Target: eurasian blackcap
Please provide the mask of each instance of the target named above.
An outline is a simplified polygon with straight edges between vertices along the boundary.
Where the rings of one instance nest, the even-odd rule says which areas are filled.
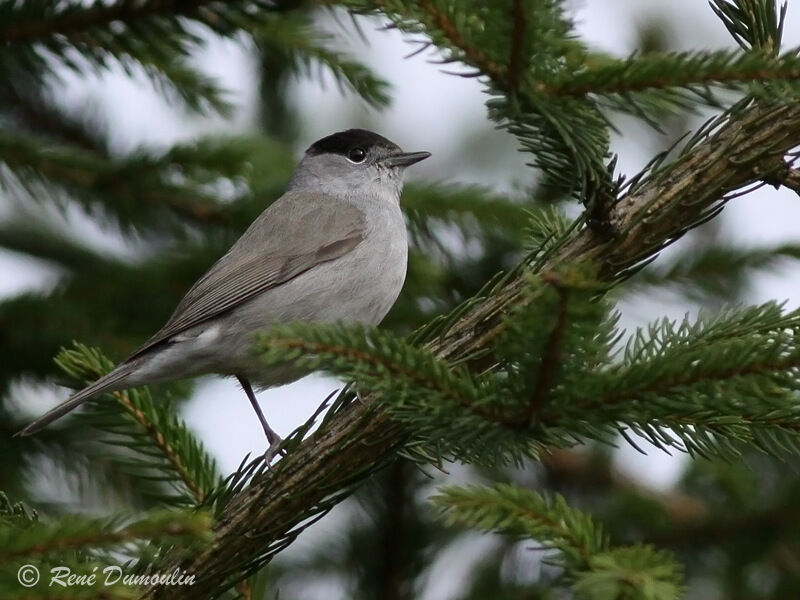
[[[405,168],[430,156],[428,152],[404,153],[398,146],[380,135],[361,129],[352,129],[324,137],[310,146],[291,177],[286,193],[268,207],[233,245],[185,295],[164,327],[110,372],[18,432],[29,436],[96,395],[141,385],[193,377],[211,373],[237,377],[259,417],[273,452],[280,440],[267,423],[254,397],[251,382],[262,388],[288,383],[306,374],[290,364],[268,368],[252,350],[255,333],[293,321],[379,324],[393,305],[403,285],[407,266],[407,232],[399,204]]]

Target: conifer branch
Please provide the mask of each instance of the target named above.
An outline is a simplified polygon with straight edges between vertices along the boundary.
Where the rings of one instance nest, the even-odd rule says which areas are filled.
[[[800,169],[794,168],[788,168],[783,172],[772,179],[768,179],[766,183],[775,183],[783,186],[795,192],[800,197]]]
[[[682,93],[694,92],[699,100],[706,101],[712,94],[710,88],[714,86],[741,89],[744,85],[757,82],[766,83],[777,81],[795,82],[800,78],[800,60],[796,52],[790,52],[779,58],[756,53],[746,53],[723,50],[715,52],[664,54],[652,53],[586,69],[569,77],[563,84],[535,83],[536,92],[548,95],[581,97],[591,94],[607,95],[618,94],[629,94],[651,90],[674,88],[678,90],[685,89]]]
[[[163,434],[144,412],[136,407],[131,401],[127,392],[114,392],[113,395],[123,407],[134,419],[161,452],[164,457],[178,475],[186,487],[191,493],[198,505],[205,500],[205,491],[191,475],[181,456],[176,452],[174,447],[166,440]]]
[[[584,564],[594,555],[608,548],[608,539],[601,527],[595,524],[588,515],[569,507],[561,495],[548,499],[531,491],[507,484],[499,484],[493,488],[481,486],[444,487],[432,499],[433,503],[443,509],[447,524],[463,523],[476,526],[484,531],[497,531],[519,537],[536,539],[540,542],[554,545],[578,562]]]
[[[569,296],[569,290],[559,284],[557,280],[551,279],[545,279],[550,285],[554,286],[558,294],[558,299],[556,319],[543,353],[534,394],[529,403],[523,424],[527,427],[543,406],[555,380],[556,371],[561,361],[561,349],[567,324]]]
[[[481,391],[469,385],[462,378],[450,376],[454,366],[437,360],[426,350],[412,348],[389,332],[358,327],[347,329],[337,326],[329,327],[299,323],[289,327],[275,327],[261,337],[258,347],[266,363],[281,364],[289,356],[310,370],[325,370],[363,386],[362,393],[375,392],[374,387],[389,385],[397,396],[401,396],[407,389],[409,394],[419,396],[421,388],[451,400],[470,412],[487,420],[510,424],[506,419],[475,401],[482,396]],[[414,368],[409,367],[409,363],[414,363]]]
[[[189,15],[203,5],[214,3],[214,0],[151,0],[146,2],[109,4],[98,2],[79,10],[65,10],[58,13],[44,9],[47,3],[39,2],[43,9],[40,14],[14,20],[9,19],[0,29],[0,43],[29,43],[54,34],[68,35],[94,27],[104,26],[116,21],[128,22],[161,14],[166,15]]]
[[[475,67],[490,77],[499,88],[510,91],[506,70],[503,66],[493,60],[479,48],[470,44],[465,40],[456,24],[443,12],[436,7],[434,3],[429,0],[423,0],[418,4],[429,16],[436,27],[440,29],[449,40],[453,46],[460,49]],[[381,7],[382,1],[378,0],[375,4]]]
[[[89,119],[77,118],[68,112],[54,105],[52,101],[28,75],[12,71],[9,75],[10,81],[0,84],[0,107],[9,113],[12,119],[28,131],[45,136],[59,144],[71,145],[85,151],[108,152],[107,144],[104,138],[105,128]]]
[[[87,206],[101,205],[111,215],[117,217],[121,226],[131,226],[152,215],[149,211],[162,211],[190,222],[225,224],[229,222],[230,216],[214,193],[191,181],[184,183],[175,180],[175,171],[194,176],[195,180],[212,181],[245,173],[249,142],[232,139],[222,143],[201,141],[184,145],[177,145],[162,155],[152,151],[137,152],[121,158],[111,157],[106,150],[82,150],[72,146],[55,144],[37,136],[17,133],[0,132],[0,164],[8,167],[8,173],[0,174],[0,180],[10,180],[33,197],[52,196],[55,189],[72,193],[76,200]],[[161,219],[162,226],[175,226],[175,220]]]
[[[527,17],[522,0],[512,0],[511,8],[512,34],[511,48],[509,60],[509,87],[515,93],[519,88],[524,68],[525,37],[527,32],[527,27],[526,23]]]
[[[195,25],[201,25],[220,36],[233,39],[238,33],[248,33],[258,45],[273,47],[287,58],[287,67],[295,73],[307,71],[310,62],[328,67],[339,84],[346,84],[373,105],[385,105],[388,101],[387,84],[373,75],[369,69],[325,45],[325,36],[314,30],[304,15],[276,16],[275,11],[292,8],[291,4],[264,0],[240,0],[228,2],[217,0],[143,0],[139,2],[96,0],[89,5],[38,0],[26,3],[0,1],[0,48],[4,48],[8,64],[41,80],[58,62],[75,71],[86,70],[87,65],[104,70],[114,60],[127,70],[138,65],[153,79],[159,92],[165,92],[168,100],[178,97],[191,109],[202,113],[211,109],[222,114],[228,114],[232,107],[216,82],[191,65],[188,60],[193,50],[203,43]],[[76,49],[82,60],[75,60]]]
[[[147,516],[134,523],[120,527],[114,520],[79,518],[74,515],[53,523],[33,523],[24,529],[0,527],[0,563],[13,561],[23,557],[34,557],[59,552],[84,548],[96,548],[116,545],[137,540],[144,540],[162,537],[207,537],[210,531],[211,521],[209,515],[202,513],[165,512],[161,511]]]
[[[26,7],[15,7],[13,2],[7,2],[4,23],[0,25],[0,43],[32,43],[54,35],[70,36],[96,27],[107,27],[115,22],[130,23],[156,17],[174,18],[178,16],[190,17],[201,21],[213,29],[231,27],[231,22],[223,16],[232,16],[234,11],[240,10],[243,25],[248,6],[257,6],[259,11],[272,12],[281,8],[281,1],[254,0],[229,2],[217,0],[144,0],[140,2],[109,2],[96,1],[89,5],[65,5],[45,0],[39,0]]]
[[[776,0],[710,0],[709,4],[714,12],[721,20],[732,36],[741,47],[747,50],[758,49],[768,54],[777,55],[780,50],[783,28],[788,7],[788,1],[784,1],[779,10]]]
[[[196,506],[204,502],[208,493],[219,484],[216,464],[182,422],[178,420],[168,403],[163,402],[154,403],[148,391],[128,390],[111,394],[126,411],[122,414],[102,396],[89,402],[91,409],[87,416],[97,428],[111,433],[113,441],[123,446],[128,445],[136,449],[138,460],[129,466],[135,475],[148,468],[162,472],[178,484],[179,495],[168,499],[169,503]],[[60,367],[72,377],[84,381],[92,381],[107,373],[113,367],[112,363],[98,352],[77,343],[75,349],[62,351],[57,360]],[[147,447],[140,444],[142,437],[147,440]],[[148,445],[154,447],[156,452],[146,450]]]
[[[598,587],[602,585],[609,598],[646,597],[655,600],[673,600],[680,591],[682,570],[672,557],[651,547],[640,545],[612,548],[601,527],[593,522],[589,516],[568,506],[562,497],[546,498],[539,494],[513,485],[500,484],[493,487],[445,487],[432,501],[444,509],[447,522],[464,524],[485,531],[496,531],[520,538],[531,538],[547,546],[552,546],[562,554],[557,560],[564,569],[566,578],[573,581],[573,586],[578,598],[586,599],[595,598]]]
[[[688,372],[681,376],[670,374],[664,379],[648,382],[646,386],[620,391],[614,391],[607,395],[603,395],[587,399],[588,403],[582,405],[581,409],[590,410],[594,408],[618,406],[625,405],[631,401],[641,399],[649,395],[667,396],[673,392],[704,384],[719,383],[755,375],[763,375],[787,372],[800,368],[800,356],[794,356],[788,359],[753,363],[737,367],[723,368],[717,371],[710,370],[694,373]],[[777,417],[766,418],[737,414],[736,418],[748,423],[767,425],[782,428],[800,430],[800,424],[795,416],[789,420]],[[675,415],[664,420],[674,419],[675,423],[701,425],[703,421]]]
[[[600,238],[587,228],[574,232],[566,242],[559,244],[540,268],[545,271],[566,264],[592,264],[605,279],[615,279],[650,257],[722,206],[727,193],[762,179],[800,139],[800,104],[746,103],[711,123],[674,162],[658,167],[634,183],[610,211],[609,216],[619,234],[610,239]],[[189,561],[177,563],[198,574],[208,591],[226,588],[267,562],[273,554],[270,549],[290,542],[300,519],[331,506],[331,494],[346,490],[375,470],[388,463],[405,439],[403,430],[366,397],[340,411],[271,470],[238,495],[224,512],[215,533],[215,543]],[[475,302],[427,346],[439,359],[469,363],[476,371],[492,359],[480,350],[490,347],[503,328],[503,316],[524,297],[525,277],[519,275],[486,299]],[[174,600],[199,597],[190,590],[169,591]],[[165,598],[165,591],[151,590],[148,597]],[[248,565],[242,564],[241,556],[251,557]]]
[[[779,95],[788,98],[798,86],[800,63],[792,51],[780,56],[759,50],[702,52],[678,54],[656,53],[619,60],[596,56],[569,34],[570,24],[563,11],[563,3],[551,1],[490,3],[480,14],[467,17],[468,11],[461,5],[432,0],[412,4],[398,0],[340,0],[336,2],[360,13],[384,13],[402,32],[426,35],[444,54],[443,63],[462,62],[477,70],[464,76],[483,75],[488,79],[486,89],[493,97],[487,104],[491,118],[518,138],[521,148],[533,154],[533,165],[541,169],[568,193],[580,194],[606,183],[608,150],[607,122],[602,107],[633,114],[657,129],[664,111],[685,111],[700,105],[727,106],[730,101],[717,92],[726,88],[743,94],[756,93],[771,99]],[[752,34],[762,41],[768,37],[779,44],[779,32]],[[503,38],[502,49],[484,42]]]

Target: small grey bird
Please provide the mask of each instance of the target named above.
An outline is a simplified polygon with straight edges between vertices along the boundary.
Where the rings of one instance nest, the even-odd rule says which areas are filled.
[[[267,368],[252,351],[254,334],[275,324],[295,321],[379,323],[393,305],[404,283],[407,264],[407,232],[399,204],[405,168],[430,156],[428,152],[406,153],[388,139],[367,130],[351,129],[322,138],[310,146],[291,177],[286,193],[266,209],[237,241],[187,293],[163,328],[110,372],[27,426],[17,435],[30,435],[97,395],[146,384],[193,377],[212,373],[237,377],[260,420],[270,444],[270,456],[281,440],[268,424],[255,399],[251,383],[264,388],[288,383],[305,374],[290,365]]]

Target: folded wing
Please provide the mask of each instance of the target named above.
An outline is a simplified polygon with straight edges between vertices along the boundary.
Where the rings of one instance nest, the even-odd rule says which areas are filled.
[[[132,354],[129,359],[139,356],[161,343],[180,333],[222,314],[270,289],[287,282],[318,265],[341,257],[353,250],[366,236],[366,223],[364,215],[358,208],[340,199],[306,192],[289,192],[266,210],[259,217],[234,245],[187,293],[163,328]]]

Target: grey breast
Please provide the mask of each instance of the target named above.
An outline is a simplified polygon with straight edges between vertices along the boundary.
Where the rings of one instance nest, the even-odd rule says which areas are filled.
[[[144,359],[142,375],[152,380],[175,376],[176,370],[185,376],[210,372],[246,374],[263,385],[271,383],[270,379],[291,380],[267,374],[251,350],[254,333],[268,328],[271,324],[295,321],[379,323],[392,306],[402,287],[406,272],[407,244],[405,225],[397,202],[372,201],[368,204],[348,198],[293,191],[286,194],[263,213],[236,243],[187,294],[165,326],[132,356]]]

